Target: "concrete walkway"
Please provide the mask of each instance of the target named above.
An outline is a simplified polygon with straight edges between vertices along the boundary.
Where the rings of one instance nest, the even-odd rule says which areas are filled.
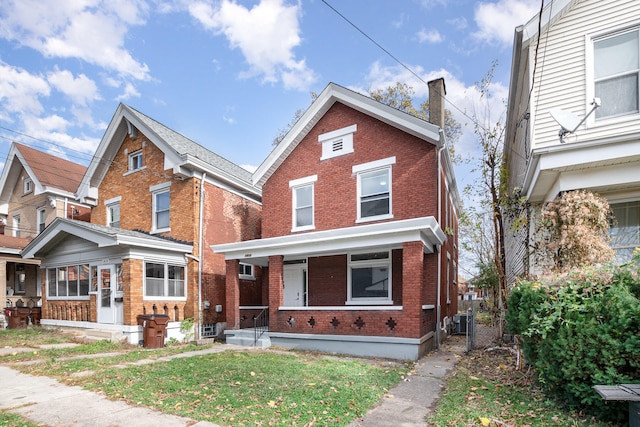
[[[194,427],[216,426],[215,424],[162,413],[148,408],[132,406],[122,401],[112,401],[99,394],[74,386],[69,386],[47,377],[23,374],[5,366],[0,366],[0,409],[18,414],[33,422],[44,426],[107,427],[138,427],[147,426],[182,427]],[[391,390],[383,399],[381,404],[372,409],[365,417],[352,423],[349,427],[366,427],[389,426],[399,427],[424,426],[426,417],[432,408],[442,389],[444,376],[454,367],[457,359],[465,350],[464,337],[453,337],[443,343],[441,350],[428,355],[417,362],[414,373]],[[249,348],[226,344],[214,346],[207,349],[135,362],[137,364],[154,363],[159,361],[231,350],[245,350]],[[35,348],[0,348],[0,354],[9,354],[21,351],[35,351]]]
[[[420,359],[416,364],[414,373],[387,393],[380,404],[369,411],[364,418],[351,423],[348,427],[406,427],[425,426],[425,419],[431,413],[444,386],[444,378],[455,366],[456,362],[466,350],[465,336],[453,336],[441,344],[441,350],[431,353]]]

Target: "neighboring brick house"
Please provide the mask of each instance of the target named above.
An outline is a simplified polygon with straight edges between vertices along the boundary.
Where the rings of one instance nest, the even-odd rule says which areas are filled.
[[[41,232],[57,217],[63,217],[89,220],[90,207],[79,202],[75,197],[75,193],[86,170],[86,167],[18,143],[12,142],[0,179],[0,217],[4,226],[4,234],[0,239],[0,295],[6,295],[5,306],[40,306],[41,290],[37,272],[38,260],[21,259],[20,252],[30,240]]]
[[[92,206],[91,225],[69,220],[58,220],[26,247],[23,255],[42,259],[42,275],[45,288],[43,300],[43,324],[119,330],[132,342],[139,342],[137,316],[141,314],[165,314],[170,317],[169,336],[179,337],[180,322],[188,317],[196,320],[196,337],[200,339],[205,324],[210,334],[223,329],[228,310],[225,304],[225,265],[224,256],[213,254],[208,248],[211,244],[252,239],[260,237],[260,191],[252,185],[250,173],[130,107],[120,104],[117,109],[77,191],[81,201]],[[250,289],[260,285],[259,278],[243,283]]]
[[[228,329],[239,328],[245,316],[240,308],[238,274],[239,265],[255,264],[268,271],[268,299],[263,300],[269,311],[269,337],[272,343],[283,346],[362,355],[415,359],[438,345],[442,333],[457,310],[458,213],[459,201],[455,179],[444,137],[444,81],[440,79],[430,83],[430,123],[334,84],[329,84],[253,175],[254,183],[263,187],[263,239],[212,246],[213,252],[225,254],[227,261],[227,306],[236,308],[227,314]]]
[[[507,261],[506,270],[509,283],[515,283],[517,277],[542,274],[546,267],[533,251],[539,238],[536,227],[545,204],[565,192],[576,190],[588,190],[608,200],[613,216],[610,232],[611,244],[616,253],[616,263],[625,263],[631,260],[634,251],[640,243],[640,2],[633,0],[553,0],[545,3],[543,10],[515,30],[505,137],[505,161],[510,192],[519,191],[530,205],[525,218],[517,218],[505,228],[514,231],[506,236]]]

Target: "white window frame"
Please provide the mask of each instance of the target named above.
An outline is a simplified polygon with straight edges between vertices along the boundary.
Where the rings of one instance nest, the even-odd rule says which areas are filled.
[[[15,237],[20,237],[20,231],[21,233],[20,226],[20,215],[15,215],[12,217],[13,235]]]
[[[322,134],[318,136],[318,140],[322,145],[322,154],[320,160],[325,160],[354,152],[353,139],[353,135],[357,130],[357,125],[355,124],[350,126]]]
[[[391,157],[355,166],[352,167],[352,173],[357,175],[357,216],[356,223],[375,221],[393,218],[392,187],[392,167],[396,162],[396,156]],[[380,171],[383,170],[387,170],[388,178],[389,212],[381,215],[362,217],[362,192],[361,179],[362,175],[367,173]]]
[[[145,168],[144,161],[143,151],[144,150],[140,149],[135,151],[128,154],[128,171],[133,172],[141,170]]]
[[[620,243],[619,234],[613,234],[613,232],[617,233],[621,230],[619,224],[611,224],[609,235],[611,239],[611,247],[616,253],[616,262],[628,262],[631,257],[621,256],[620,257],[619,252],[626,252],[633,253],[633,250],[638,246],[637,242],[640,241],[640,226],[636,231],[636,241],[624,244],[624,238]],[[611,209],[611,213],[617,223],[617,219],[613,211],[623,208],[627,211],[630,209],[640,209],[640,200],[636,198],[631,199],[615,200],[616,201],[610,200],[609,203]],[[635,227],[632,224],[631,227]]]
[[[290,181],[289,184],[292,194],[292,226],[291,231],[293,232],[309,230],[315,229],[315,181],[316,183],[319,176],[315,175],[310,176]],[[297,226],[297,211],[299,207],[297,205],[297,190],[309,186],[311,187],[311,224],[301,226]]]
[[[393,305],[392,292],[392,250],[369,250],[371,251],[347,253],[348,272],[347,279],[347,305]],[[354,297],[352,287],[352,272],[353,268],[374,268],[377,267],[387,267],[388,284],[387,297]],[[387,258],[360,260],[352,261],[353,255],[363,255],[373,253],[384,253],[388,253]]]
[[[144,286],[143,295],[143,300],[154,300],[163,301],[167,300],[174,301],[186,301],[187,297],[187,269],[185,264],[171,262],[152,260],[145,260],[144,264],[143,275]],[[163,265],[163,295],[159,296],[147,295],[147,264]],[[172,296],[168,296],[169,290],[169,280],[169,267],[174,267],[181,268],[183,276],[182,280],[183,284],[183,295]]]
[[[33,180],[32,182],[31,178],[25,178],[23,182],[23,194],[28,194],[33,192]]]
[[[120,212],[121,203],[120,205],[121,200],[121,196],[119,196],[105,201],[104,203],[106,207],[106,226],[120,228],[121,210]],[[112,212],[117,205],[118,209],[118,225],[116,226],[112,225],[115,223],[112,220]]]
[[[240,279],[249,280],[255,280],[255,266],[252,264],[244,263],[240,262],[239,265],[239,277]]]
[[[36,215],[37,233],[39,234],[45,230],[46,226],[46,209],[45,207],[37,208]]]
[[[170,185],[172,183],[168,182],[149,187],[152,194],[152,233],[156,233],[165,232],[171,231],[170,222],[171,224],[171,204]],[[169,195],[169,207],[167,210],[169,213],[169,225],[166,227],[158,227],[157,220],[158,213],[157,208],[157,196],[166,193]]]
[[[640,22],[636,22],[635,25],[608,29],[604,31],[592,34],[586,35],[586,70],[587,91],[586,96],[587,105],[585,105],[585,113],[591,109],[591,103],[595,96],[595,43],[603,40],[621,35],[625,33],[634,32],[638,33],[639,46],[640,44]],[[614,123],[628,120],[630,116],[636,116],[640,115],[640,83],[639,81],[638,94],[638,110],[636,111],[596,118],[597,114],[593,114],[589,116],[586,122],[588,126]],[[640,68],[637,72],[640,81]]]
[[[14,266],[14,294],[26,294],[26,269],[25,264],[20,263],[16,263]],[[24,275],[23,280],[20,280],[20,276]]]
[[[91,289],[92,266],[87,263],[82,264],[59,265],[55,267],[47,267],[46,272],[46,284],[47,300],[88,300]],[[78,295],[69,296],[69,268],[74,267],[78,269],[78,278],[76,282],[77,291]],[[80,283],[80,271],[83,266],[88,267],[88,276],[86,280],[86,293],[80,292],[82,291]],[[63,280],[66,281],[66,295],[58,295],[58,281],[61,280],[63,268],[65,277]],[[51,283],[51,272],[54,272],[55,283]]]

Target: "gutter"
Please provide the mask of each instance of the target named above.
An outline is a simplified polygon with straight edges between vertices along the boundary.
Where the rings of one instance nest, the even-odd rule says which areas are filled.
[[[441,279],[442,271],[441,265],[442,255],[442,245],[438,245],[437,276],[437,298],[436,313],[437,317],[436,336],[436,349],[440,349],[441,331],[441,287],[442,283]],[[438,223],[441,227],[442,221],[442,196],[441,192],[442,188],[442,163],[441,159],[443,150],[446,149],[446,141],[444,132],[444,128],[439,130],[440,136],[440,145],[437,150],[438,164],[438,209]]]
[[[203,315],[202,310],[202,280],[203,240],[204,242],[203,233],[203,227],[204,219],[203,221],[204,203],[204,184],[206,176],[206,172],[202,172],[202,175],[200,184],[199,223],[198,259],[199,264],[198,267],[198,320],[196,323],[196,329],[194,333],[196,340],[200,339],[200,333]]]

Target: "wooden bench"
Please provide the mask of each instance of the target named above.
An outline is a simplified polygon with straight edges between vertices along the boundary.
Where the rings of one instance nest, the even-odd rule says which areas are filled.
[[[598,385],[594,386],[595,391],[606,401],[629,401],[629,427],[640,427],[640,384],[622,384],[620,385]]]

